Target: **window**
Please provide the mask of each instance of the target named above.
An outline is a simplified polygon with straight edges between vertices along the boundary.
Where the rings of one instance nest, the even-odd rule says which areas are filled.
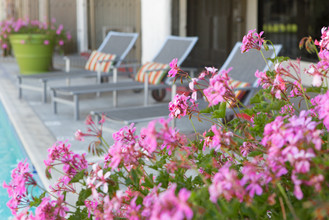
[[[264,34],[265,38],[270,40],[274,43],[282,44],[283,46],[280,55],[287,56],[294,58],[301,58],[304,60],[315,60],[317,56],[308,54],[305,50],[300,50],[298,46],[300,40],[304,37],[311,36],[313,40],[321,38],[321,28],[325,26],[329,27],[329,15],[328,11],[329,5],[329,0],[302,0],[304,1],[296,0],[259,0],[259,31],[264,30]]]

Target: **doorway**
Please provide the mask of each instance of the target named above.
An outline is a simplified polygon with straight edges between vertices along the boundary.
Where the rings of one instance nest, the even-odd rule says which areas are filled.
[[[242,38],[245,33],[246,4],[246,0],[187,0],[187,35],[192,36],[198,36],[199,39],[191,55],[187,65],[202,68],[206,66],[210,66],[219,67],[223,64],[231,50],[237,41],[242,41]]]

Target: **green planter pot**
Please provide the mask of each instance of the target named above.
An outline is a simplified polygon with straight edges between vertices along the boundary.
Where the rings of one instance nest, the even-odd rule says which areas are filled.
[[[21,74],[29,75],[41,73],[50,71],[52,64],[52,58],[54,46],[53,40],[50,39],[49,36],[41,34],[13,34],[9,36],[10,42],[20,70]],[[49,40],[49,44],[47,45],[44,44],[45,40]]]

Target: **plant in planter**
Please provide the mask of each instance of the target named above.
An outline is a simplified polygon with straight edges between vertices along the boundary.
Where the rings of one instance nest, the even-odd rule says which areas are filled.
[[[305,71],[313,76],[316,87],[304,88],[301,82],[299,61],[293,62],[283,56],[270,60],[277,64],[266,72],[256,72],[261,89],[252,100],[253,105],[240,110],[235,119],[227,123],[222,123],[226,105],[242,105],[235,96],[232,88],[229,84],[229,69],[219,73],[216,68],[207,68],[198,78],[192,79],[191,88],[194,92],[202,92],[209,103],[209,108],[200,111],[192,96],[178,95],[169,105],[172,117],[194,116],[201,120],[212,121],[212,126],[202,134],[196,133],[195,138],[190,140],[176,129],[169,126],[169,121],[164,119],[151,122],[137,134],[133,123],[113,134],[114,145],[109,146],[102,135],[102,127],[92,121],[90,115],[86,121],[88,128],[87,132],[76,131],[76,138],[80,140],[88,137],[97,138],[89,146],[89,152],[104,156],[100,162],[91,164],[86,161],[85,156],[74,153],[67,142],[57,142],[50,148],[46,164],[46,173],[51,179],[51,173],[58,168],[62,175],[50,191],[38,197],[30,197],[30,188],[37,186],[25,162],[21,162],[12,174],[13,179],[9,184],[3,183],[11,198],[8,205],[18,219],[200,219],[325,219],[329,216],[328,189],[329,173],[329,131],[329,98],[327,75],[329,68],[328,44],[329,29],[323,28],[321,41],[306,40],[307,48],[316,49],[315,44],[320,47],[319,62]],[[253,49],[259,50],[261,46],[268,47],[269,41],[265,41],[260,35],[251,30],[243,41],[243,52]],[[170,75],[175,78],[187,76],[172,60]],[[295,99],[306,104],[305,110],[291,102]],[[70,203],[67,199],[73,194],[77,201]],[[315,93],[315,97],[311,100],[309,92]],[[32,207],[36,207],[34,213],[28,210]],[[25,208],[18,213],[20,206]],[[99,123],[103,125],[104,118]]]
[[[12,49],[16,58],[22,74],[35,74],[41,72],[46,72],[50,70],[52,66],[52,59],[54,48],[62,48],[65,42],[71,38],[69,33],[65,31],[62,24],[57,26],[54,18],[50,24],[41,22],[37,20],[27,20],[19,19],[17,20],[7,20],[0,23],[0,41],[2,49],[3,49],[7,55]]]

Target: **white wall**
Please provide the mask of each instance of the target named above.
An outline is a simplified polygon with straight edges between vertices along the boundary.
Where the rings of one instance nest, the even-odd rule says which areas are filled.
[[[141,0],[141,26],[142,34],[141,32],[142,42],[142,63],[152,60],[163,43],[166,37],[171,34],[171,0]]]
[[[88,25],[87,20],[87,1],[85,0],[76,0],[77,12],[77,40],[78,52],[84,52],[88,50],[88,28],[87,30]]]
[[[253,29],[257,29],[258,25],[257,17],[258,15],[258,0],[247,0],[247,13],[246,18],[246,33],[248,33],[248,31]],[[263,30],[257,30],[259,32]]]

